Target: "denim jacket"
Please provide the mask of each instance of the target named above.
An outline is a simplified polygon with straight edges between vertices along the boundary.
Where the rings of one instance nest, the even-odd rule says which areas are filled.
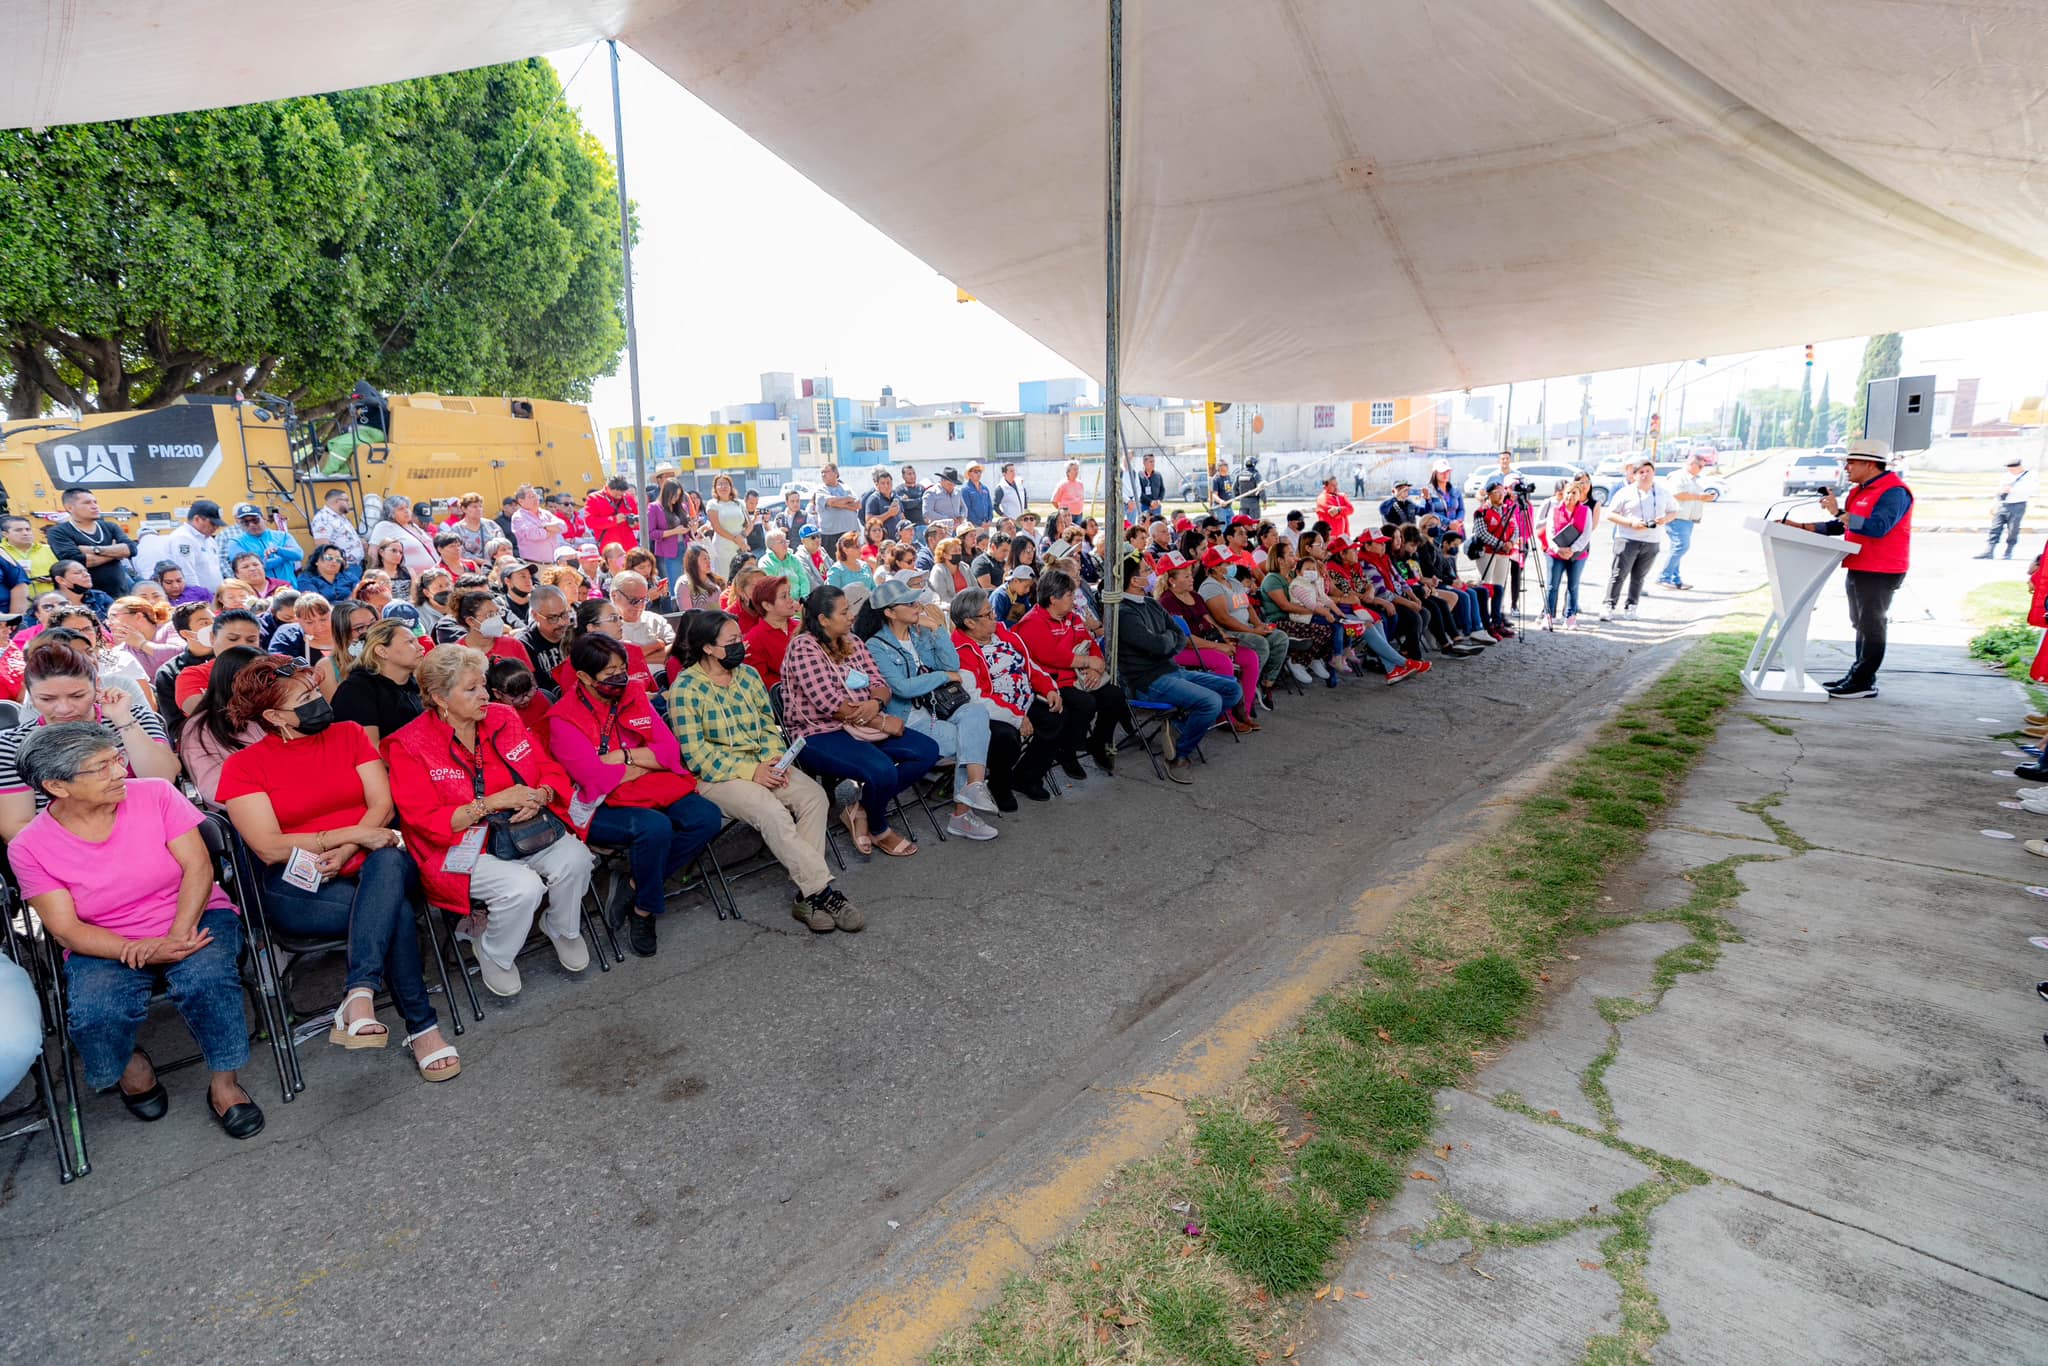
[[[907,646],[886,627],[867,640],[869,652],[892,694],[884,709],[891,714],[906,719],[912,714],[911,698],[925,696],[950,680],[950,674],[962,668],[958,652],[947,634],[920,625],[912,628],[912,640]],[[912,658],[925,666],[926,672],[918,672]]]

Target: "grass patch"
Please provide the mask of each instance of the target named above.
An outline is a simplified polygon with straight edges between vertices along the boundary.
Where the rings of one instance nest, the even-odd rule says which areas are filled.
[[[1465,1082],[1517,1028],[1547,978],[1543,969],[1570,940],[1631,919],[1601,906],[1603,877],[1640,849],[1653,815],[1669,802],[1740,686],[1737,674],[1752,641],[1749,633],[1728,629],[1700,640],[1575,756],[1569,781],[1523,801],[1501,830],[1437,875],[1391,922],[1352,980],[1315,1003],[1293,1030],[1267,1041],[1239,1089],[1190,1103],[1188,1123],[1157,1157],[1123,1168],[1079,1227],[1009,1285],[975,1324],[951,1336],[927,1358],[938,1366],[993,1366],[997,1363],[1236,1362],[1282,1356],[1304,1310],[1288,1298],[1318,1284],[1354,1223],[1424,1173],[1411,1169],[1434,1124],[1436,1091]],[[1661,1330],[1645,1281],[1648,1209],[1707,1174],[1617,1138],[1603,1090],[1595,1100],[1604,1127],[1589,1134],[1649,1163],[1656,1175],[1632,1205],[1554,1226],[1462,1226],[1477,1245],[1546,1240],[1585,1226],[1605,1227],[1624,1302],[1622,1345],[1643,1353]],[[1658,963],[1659,985],[1707,966],[1735,933],[1718,911],[1739,888],[1730,867],[1702,869],[1687,905],[1649,917],[1686,924],[1694,938]],[[1600,1003],[1610,1024],[1651,1006],[1626,999]]]
[[[1998,668],[2025,686],[2036,709],[2048,710],[2048,690],[2032,681],[2029,670],[2041,643],[2042,631],[2025,622],[2032,598],[2027,583],[2011,579],[1981,586],[1967,593],[1962,603],[1966,619],[1979,630],[1967,647],[1972,656]]]

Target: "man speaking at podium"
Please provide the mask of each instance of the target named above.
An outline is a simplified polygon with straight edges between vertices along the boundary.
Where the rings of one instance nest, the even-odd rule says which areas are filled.
[[[1851,488],[1845,505],[1839,505],[1832,489],[1821,496],[1821,505],[1833,520],[1815,523],[1787,522],[1791,526],[1828,535],[1841,535],[1860,549],[1846,564],[1846,590],[1850,617],[1855,633],[1855,662],[1845,677],[1823,685],[1831,698],[1854,699],[1877,697],[1876,677],[1886,652],[1886,631],[1889,606],[1908,569],[1913,497],[1905,482],[1887,468],[1892,456],[1886,441],[1865,438],[1849,442],[1844,462]]]

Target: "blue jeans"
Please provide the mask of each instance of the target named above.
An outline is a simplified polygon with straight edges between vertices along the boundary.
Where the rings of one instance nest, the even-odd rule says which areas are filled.
[[[26,971],[9,959],[0,956],[0,1097],[5,1097],[19,1083],[42,1052],[44,1036],[42,1009],[34,985]],[[0,927],[0,935],[8,932]]]
[[[236,1071],[249,1060],[249,1024],[244,1012],[242,985],[237,965],[241,944],[240,920],[233,911],[215,909],[204,911],[198,925],[212,934],[211,944],[178,963],[134,969],[116,960],[73,954],[65,960],[70,1035],[82,1061],[87,1084],[98,1091],[115,1085],[131,1060],[158,978],[165,980],[171,1000],[199,1046],[210,1071]]]
[[[1175,669],[1131,693],[1133,700],[1172,706],[1178,717],[1176,750],[1183,755],[1196,749],[1226,709],[1237,707],[1243,700],[1243,689],[1235,679],[1205,672]]]
[[[1565,617],[1575,617],[1579,612],[1579,591],[1586,555],[1570,559],[1551,558],[1544,610],[1545,615],[1557,617],[1557,600],[1560,583],[1567,585]]]
[[[601,805],[591,819],[589,839],[592,844],[623,847],[628,851],[637,910],[650,915],[661,915],[665,909],[665,882],[684,868],[718,835],[724,820],[721,810],[706,798],[694,792],[663,808],[636,808]]]
[[[409,854],[395,847],[370,851],[355,876],[325,880],[317,891],[310,894],[283,881],[283,864],[264,867],[259,874],[264,907],[271,925],[285,936],[310,939],[348,939],[345,991],[365,986],[375,992],[388,988],[410,1034],[435,1026],[438,1020],[425,986],[417,920],[422,896],[417,867]]]
[[[797,765],[819,779],[850,779],[860,785],[870,834],[878,836],[888,830],[887,809],[898,794],[929,772],[940,758],[939,747],[931,738],[907,729],[904,735],[873,742],[857,739],[838,729],[809,736]],[[826,782],[828,793],[834,783]]]
[[[1388,642],[1382,625],[1377,622],[1362,623],[1365,629],[1357,637],[1358,643],[1371,652],[1389,672],[1410,662]]]
[[[966,782],[966,768],[970,765],[987,765],[990,748],[990,722],[985,704],[976,699],[960,707],[946,720],[940,721],[929,711],[913,706],[905,720],[908,729],[933,740],[938,745],[940,758],[954,758],[956,762],[954,790],[956,797]]]
[[[1682,582],[1679,570],[1680,563],[1689,549],[1696,523],[1685,520],[1675,520],[1665,525],[1670,544],[1670,553],[1659,576],[1660,583],[1676,585]]]

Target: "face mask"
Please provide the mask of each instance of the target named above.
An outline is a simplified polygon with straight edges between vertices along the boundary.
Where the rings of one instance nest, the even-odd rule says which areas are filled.
[[[198,628],[194,633],[194,644],[203,649],[210,649],[212,645],[212,626]]]
[[[506,625],[502,617],[492,617],[481,622],[475,628],[478,634],[490,639],[495,639],[503,636],[506,631]]]
[[[866,688],[870,681],[868,675],[861,669],[849,669],[845,676],[845,686],[850,690],[858,690]]]
[[[444,590],[431,595],[431,602],[438,607],[445,607],[451,596],[451,591]]]
[[[503,694],[504,702],[515,709],[523,709],[532,701],[535,694],[533,690],[528,690],[519,693],[507,692]]]
[[[347,649],[347,654],[351,661],[359,661],[363,656],[365,648],[365,641],[357,640],[351,642]]]
[[[592,685],[595,692],[600,696],[610,700],[616,700],[622,697],[627,688],[629,680],[623,679],[604,679],[594,681]]]
[[[736,642],[721,650],[721,664],[728,670],[735,670],[746,662],[746,647],[744,642]]]
[[[316,696],[299,705],[293,712],[296,727],[304,736],[317,734],[328,728],[335,719],[331,705],[324,699]]]

